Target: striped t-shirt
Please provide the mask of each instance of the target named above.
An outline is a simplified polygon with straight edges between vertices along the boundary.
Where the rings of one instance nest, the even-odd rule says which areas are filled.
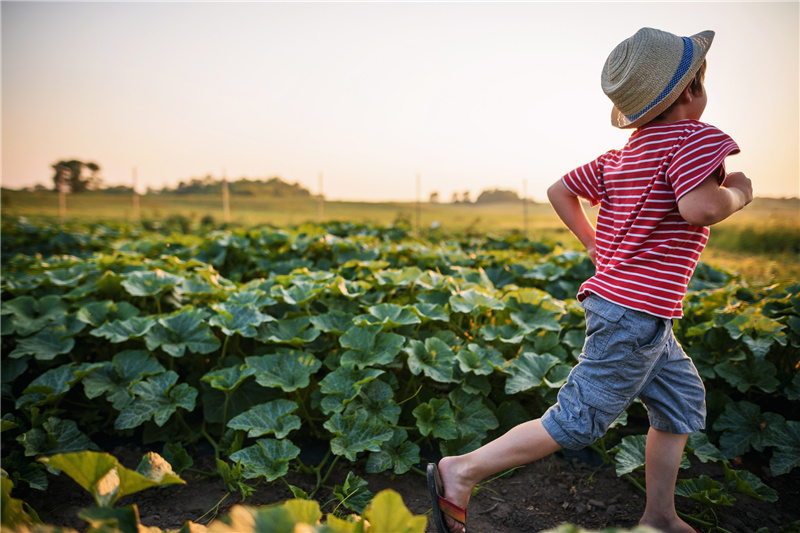
[[[665,318],[681,318],[683,297],[700,255],[708,240],[709,228],[691,225],[683,219],[678,210],[677,200],[697,186],[708,176],[717,173],[720,182],[725,178],[724,158],[739,151],[739,147],[729,136],[713,126],[692,120],[685,120],[667,124],[652,124],[636,129],[623,149],[609,151],[593,161],[574,170],[561,179],[572,193],[599,205],[596,229],[597,272],[579,288],[578,299],[583,300],[590,292],[622,306]]]

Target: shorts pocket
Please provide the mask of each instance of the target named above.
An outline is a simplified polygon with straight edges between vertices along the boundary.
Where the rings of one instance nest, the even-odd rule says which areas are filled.
[[[620,327],[619,322],[626,313],[627,309],[590,294],[582,303],[585,310],[586,322],[586,335],[582,357],[592,360],[599,360],[605,356],[608,343]]]

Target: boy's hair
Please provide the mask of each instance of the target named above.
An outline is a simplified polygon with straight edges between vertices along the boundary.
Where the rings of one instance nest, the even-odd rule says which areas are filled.
[[[704,88],[704,77],[707,66],[707,62],[705,59],[689,85],[691,91],[693,95],[698,97],[703,95],[705,91]],[[655,120],[663,119],[667,114],[678,102],[678,99],[654,119]]]

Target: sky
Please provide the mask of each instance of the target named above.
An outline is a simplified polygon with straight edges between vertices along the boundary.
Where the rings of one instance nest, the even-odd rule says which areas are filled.
[[[2,187],[19,188],[37,184],[52,185],[52,163],[71,158],[98,163],[106,185],[132,185],[135,167],[137,190],[169,188],[192,178],[264,179],[276,176],[333,200],[410,201],[437,193],[444,202],[467,191],[474,200],[483,189],[503,188],[545,202],[547,187],[565,173],[626,142],[630,132],[610,126],[611,104],[600,88],[600,71],[610,51],[645,25],[688,36],[710,28],[717,33],[707,57],[706,89],[710,98],[702,120],[720,128],[737,140],[742,152],[727,159],[727,171],[740,170],[752,179],[756,196],[800,196],[800,2],[756,2],[514,2],[52,2],[0,1],[2,69]]]

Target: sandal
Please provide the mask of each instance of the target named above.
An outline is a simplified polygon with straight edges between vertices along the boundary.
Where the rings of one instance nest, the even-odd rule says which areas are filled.
[[[436,525],[437,533],[452,533],[444,521],[444,515],[451,517],[459,523],[464,525],[466,530],[466,510],[445,499],[443,495],[444,493],[443,486],[437,465],[430,462],[427,466],[427,477],[432,505],[433,517],[434,524]]]

